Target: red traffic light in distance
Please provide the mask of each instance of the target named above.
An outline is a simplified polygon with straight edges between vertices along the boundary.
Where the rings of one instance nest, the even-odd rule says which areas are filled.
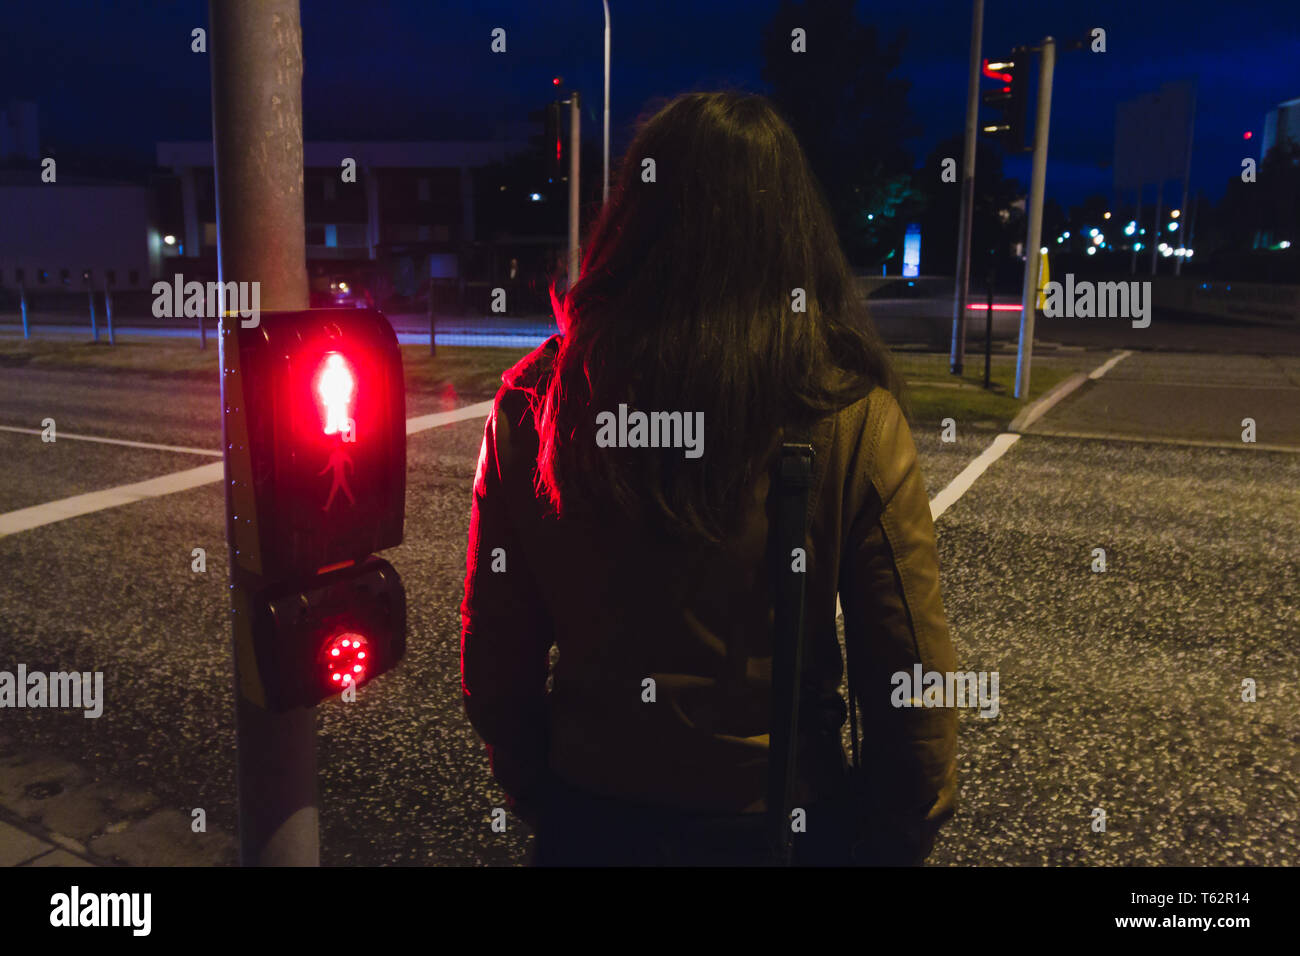
[[[403,537],[405,478],[405,406],[401,359],[395,335],[385,316],[374,310],[324,309],[263,314],[258,328],[238,329],[247,439],[247,449],[227,448],[228,455],[247,453],[250,465],[242,492],[251,491],[252,507],[237,515],[233,525],[235,560],[244,568],[269,580],[288,580],[360,560],[374,552],[399,544]]]

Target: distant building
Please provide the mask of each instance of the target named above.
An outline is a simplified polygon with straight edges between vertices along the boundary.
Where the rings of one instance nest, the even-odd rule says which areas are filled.
[[[307,257],[315,273],[331,268],[362,267],[388,287],[375,291],[409,296],[417,293],[432,272],[442,278],[464,278],[459,261],[476,238],[474,169],[503,161],[511,154],[528,148],[524,142],[456,141],[452,142],[311,142],[304,144],[304,191]],[[212,144],[205,142],[166,142],[157,144],[157,164],[172,173],[171,183],[163,183],[160,194],[161,227],[177,239],[164,253],[198,261],[192,271],[214,271],[217,236]],[[355,160],[355,181],[343,181],[344,160]]]
[[[53,183],[42,183],[40,168],[0,171],[0,290],[14,290],[18,286],[40,291],[71,291],[107,285],[120,289],[146,288],[161,264],[158,232],[151,229],[153,196],[149,186],[71,178],[62,175]]]
[[[1283,103],[1266,115],[1263,133],[1261,140],[1261,160],[1266,156],[1271,148],[1280,140],[1288,139],[1300,147],[1300,97]]]
[[[39,159],[39,126],[37,105],[32,102],[14,100],[0,108],[0,161],[16,159],[33,160]]]

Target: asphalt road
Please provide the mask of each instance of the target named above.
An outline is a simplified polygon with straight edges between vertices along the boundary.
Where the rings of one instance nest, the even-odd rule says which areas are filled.
[[[1146,442],[1107,397],[1154,376],[1210,383],[1252,373],[1208,358],[1134,356],[1060,404],[992,466],[938,521],[945,601],[963,669],[1000,671],[1002,709],[996,720],[961,713],[961,808],[936,849],[934,863],[1222,864],[1294,862],[1300,849],[1300,729],[1294,717],[1300,594],[1300,455],[1227,442],[1222,447]],[[183,814],[202,806],[211,828],[234,831],[234,749],[222,503],[216,483],[0,537],[0,668],[103,670],[107,702],[101,719],[53,710],[6,710],[0,734],[153,794]],[[524,861],[530,839],[520,823],[494,835],[488,815],[500,803],[479,743],[460,712],[458,638],[469,496],[482,422],[465,420],[409,438],[406,544],[384,555],[401,571],[410,603],[407,660],[363,690],[356,704],[329,703],[318,709],[323,861],[327,864],[510,864]],[[8,369],[0,377],[0,424],[39,429],[41,418],[54,417],[61,431],[216,450],[220,442],[216,398],[195,387],[130,376]],[[0,513],[215,461],[195,455],[0,432]],[[977,456],[993,436],[959,426],[957,443],[942,443],[937,429],[917,427],[915,435],[932,496]],[[1197,437],[1204,423],[1190,414],[1160,434],[1171,442]],[[1059,420],[1074,430],[1120,433],[1120,440],[1048,435]],[[1261,408],[1292,397],[1288,364]],[[411,396],[410,415],[443,408],[436,396]],[[1257,681],[1259,701],[1241,702],[1244,678]],[[190,570],[195,547],[207,549],[206,573]],[[1107,549],[1108,571],[1091,571],[1095,547]],[[1098,806],[1108,815],[1105,834],[1090,828]],[[1195,390],[1164,387],[1173,406]]]

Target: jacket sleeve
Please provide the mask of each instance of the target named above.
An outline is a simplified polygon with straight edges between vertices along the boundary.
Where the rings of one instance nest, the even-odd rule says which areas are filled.
[[[954,813],[956,792],[955,754],[957,715],[952,707],[899,707],[893,675],[905,671],[911,681],[917,663],[922,672],[951,672],[957,667],[941,600],[937,549],[930,509],[910,431],[896,400],[881,389],[871,396],[854,480],[869,482],[863,506],[852,520],[845,547],[840,586],[851,680],[861,708],[862,758],[872,829],[894,843],[894,856],[915,863],[930,853],[938,827]],[[920,701],[921,687],[907,695]]]
[[[463,699],[468,719],[486,744],[495,777],[522,816],[529,818],[540,798],[548,766],[545,706],[549,651],[553,633],[549,613],[519,545],[518,530],[510,511],[506,475],[511,452],[510,417],[506,410],[508,392],[503,390],[486,424],[475,476],[468,546],[465,592],[462,604],[461,665]]]

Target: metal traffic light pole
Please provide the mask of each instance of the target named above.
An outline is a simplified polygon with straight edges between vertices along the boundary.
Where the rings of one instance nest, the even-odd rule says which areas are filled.
[[[966,120],[964,143],[956,284],[950,358],[950,372],[959,376],[963,371],[966,342],[970,265],[970,247],[972,230],[976,155],[976,136],[979,108],[980,69],[984,1],[974,0],[973,9]]]
[[[259,282],[262,310],[307,309],[301,107],[302,51],[298,0],[211,0],[210,27],[213,129],[220,281]],[[253,596],[265,581],[240,552],[250,535],[255,537],[258,518],[252,497],[245,389],[260,387],[241,378],[238,336],[233,333],[238,313],[221,317],[220,347],[227,524],[235,679],[240,862],[244,865],[319,865],[314,709],[304,707],[277,715],[248,699],[249,681],[256,682],[256,666],[251,657]]]
[[[1052,87],[1055,57],[1055,40],[1051,37],[1045,37],[1040,48],[1040,71],[1030,191],[1027,209],[1028,230],[1015,389],[1015,398],[1025,398],[1029,392],[1036,303],[1039,277],[1041,238]]]
[[[566,296],[578,279],[579,262],[580,156],[580,100],[578,91],[574,89],[570,95],[571,140],[569,170],[569,227],[568,276],[566,288]]]

